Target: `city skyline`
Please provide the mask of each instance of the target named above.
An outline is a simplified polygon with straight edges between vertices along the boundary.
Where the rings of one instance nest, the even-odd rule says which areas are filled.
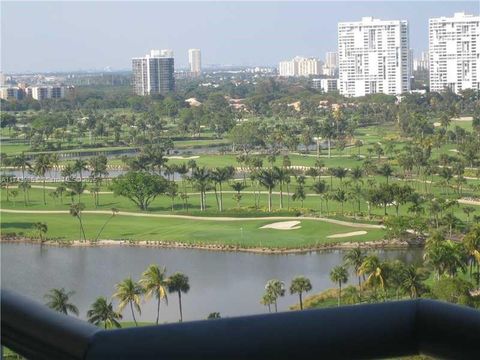
[[[185,69],[188,65],[188,49],[197,48],[202,49],[202,64],[241,65],[275,65],[282,60],[298,56],[324,58],[325,53],[337,49],[337,23],[344,21],[357,21],[366,15],[388,20],[408,20],[411,34],[410,46],[415,52],[415,57],[428,49],[428,19],[441,16],[452,16],[454,12],[463,11],[478,15],[478,5],[475,1],[434,3],[430,2],[389,2],[373,2],[368,11],[364,10],[365,2],[334,3],[330,2],[289,3],[283,2],[237,3],[233,2],[217,3],[126,3],[2,3],[2,71],[9,73],[34,71],[69,71],[110,68],[117,70],[129,69],[130,59],[143,53],[145,49],[164,48],[173,49],[176,67]],[[158,30],[151,31],[151,18],[160,12],[167,12],[171,15],[158,24]],[[128,21],[130,26],[122,26]],[[53,26],[57,31],[51,32]]]

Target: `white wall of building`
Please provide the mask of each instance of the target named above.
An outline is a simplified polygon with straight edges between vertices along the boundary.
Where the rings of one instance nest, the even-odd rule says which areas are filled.
[[[455,13],[453,17],[447,17],[433,18],[429,20],[429,52],[430,74],[430,91],[443,91],[447,88],[457,93],[465,89],[473,89],[480,90],[480,16],[468,15],[464,13]]]
[[[339,89],[341,94],[354,97],[377,93],[383,93],[393,95],[404,93],[410,90],[411,65],[409,59],[409,45],[408,22],[404,20],[393,20],[385,21],[369,17],[357,22],[342,22],[338,24],[338,50],[339,72]]]

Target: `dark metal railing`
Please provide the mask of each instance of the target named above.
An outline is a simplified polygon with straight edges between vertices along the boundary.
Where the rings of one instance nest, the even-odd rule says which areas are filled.
[[[469,359],[479,358],[480,342],[480,311],[455,305],[429,300],[419,300],[390,302],[325,309],[250,316],[113,330],[103,330],[78,319],[57,313],[34,301],[7,290],[1,290],[1,344],[30,359],[310,359],[361,359],[384,358],[423,354],[438,358]]]

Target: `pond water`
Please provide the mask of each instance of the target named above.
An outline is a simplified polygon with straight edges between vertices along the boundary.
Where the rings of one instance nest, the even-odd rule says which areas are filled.
[[[247,253],[217,252],[201,250],[128,247],[98,247],[82,248],[54,247],[25,244],[3,243],[1,247],[1,273],[2,287],[12,289],[42,302],[44,294],[50,289],[63,287],[76,292],[72,299],[79,309],[83,319],[91,303],[99,296],[110,297],[114,292],[114,285],[130,275],[136,281],[148,265],[154,263],[167,267],[168,274],[179,271],[189,276],[191,289],[182,299],[185,320],[205,319],[210,312],[220,312],[222,317],[260,313],[269,311],[259,303],[266,282],[274,278],[283,280],[288,286],[292,278],[298,275],[307,276],[312,282],[314,293],[334,286],[329,279],[329,273],[332,268],[342,262],[344,251],[325,251],[306,254],[268,255]],[[381,258],[397,258],[409,262],[420,262],[422,254],[420,249],[376,251]],[[170,294],[167,307],[162,303],[161,312],[161,321],[171,322],[178,320],[178,303],[176,295]],[[154,321],[156,312],[154,300],[142,304],[142,314],[139,318],[143,321]],[[297,302],[298,297],[287,294],[279,303],[279,310],[288,310],[288,306]],[[127,308],[124,312],[124,319],[131,320],[130,313]],[[357,277],[351,276],[350,281],[354,283]]]

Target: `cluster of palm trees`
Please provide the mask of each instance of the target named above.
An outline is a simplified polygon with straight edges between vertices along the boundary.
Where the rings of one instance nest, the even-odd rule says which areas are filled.
[[[125,279],[115,285],[115,293],[111,296],[118,301],[118,308],[115,310],[111,301],[104,297],[98,297],[87,312],[87,320],[92,323],[98,326],[103,325],[105,329],[113,327],[121,327],[120,321],[123,317],[122,312],[129,307],[135,326],[139,325],[135,314],[141,314],[141,306],[143,300],[149,300],[153,298],[156,300],[157,308],[155,323],[158,324],[160,317],[160,306],[162,301],[168,306],[168,294],[174,294],[178,296],[179,306],[179,321],[183,322],[182,299],[182,294],[187,293],[190,289],[189,277],[179,271],[167,277],[167,271],[165,267],[161,267],[155,264],[151,264],[142,274],[141,279],[137,282],[130,277]],[[67,291],[63,288],[58,289],[54,288],[49,291],[45,296],[47,301],[46,305],[52,309],[66,315],[70,314],[79,315],[78,308],[70,302],[70,298],[74,295],[75,291]]]
[[[422,264],[408,264],[400,260],[382,260],[374,253],[369,253],[359,247],[353,248],[344,254],[343,263],[332,268],[330,272],[330,279],[336,286],[337,305],[384,301],[388,299],[400,299],[404,297],[415,298],[424,296],[431,297],[439,297],[436,285],[441,279],[458,280],[458,283],[448,283],[447,286],[451,288],[450,292],[459,292],[458,297],[463,296],[463,304],[470,305],[475,304],[471,295],[480,285],[480,225],[476,225],[466,235],[461,242],[446,239],[441,231],[436,231],[427,239]],[[260,302],[271,310],[271,305],[277,313],[277,300],[288,292],[285,283],[277,279],[272,279],[267,282],[264,293]],[[292,280],[289,288],[290,294],[298,294],[300,310],[304,308],[303,294],[309,292],[312,288],[310,280],[303,276],[297,276]],[[357,277],[357,285],[352,284],[343,290],[343,286],[347,284],[352,274]],[[469,293],[461,293],[462,286],[468,287]],[[450,298],[442,298],[443,300],[454,301]]]
[[[260,303],[268,307],[269,312],[271,312],[271,307],[273,304],[276,313],[278,311],[278,307],[277,302],[279,298],[285,296],[286,292],[286,287],[284,282],[277,279],[272,279],[267,282],[265,286],[265,292],[261,299]],[[300,309],[303,310],[303,294],[308,292],[312,290],[312,285],[309,279],[304,276],[298,276],[293,278],[289,288],[290,294],[298,294],[299,297]]]

